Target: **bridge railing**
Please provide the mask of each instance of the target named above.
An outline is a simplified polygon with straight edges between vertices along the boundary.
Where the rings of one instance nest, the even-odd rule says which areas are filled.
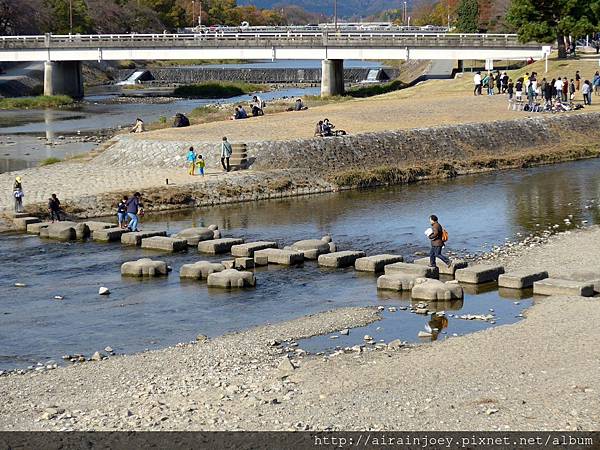
[[[269,47],[312,48],[328,46],[333,47],[454,47],[493,48],[517,48],[540,47],[537,43],[522,44],[514,34],[463,34],[437,33],[398,33],[381,31],[311,32],[272,32],[268,33],[232,32],[217,32],[186,34],[163,34],[67,35],[23,36],[0,36],[0,48],[30,49],[47,48],[121,48],[185,47],[206,48],[262,48]]]

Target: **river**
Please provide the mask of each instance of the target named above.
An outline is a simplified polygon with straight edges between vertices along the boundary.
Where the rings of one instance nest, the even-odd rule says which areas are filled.
[[[208,290],[202,282],[179,282],[178,271],[182,264],[206,259],[218,261],[225,258],[205,258],[194,251],[170,256],[114,244],[52,242],[17,234],[0,234],[0,284],[3,294],[0,300],[0,370],[60,359],[61,354],[83,353],[88,355],[109,345],[118,353],[131,353],[192,340],[199,334],[214,336],[266,323],[285,320],[338,307],[371,305],[406,306],[408,298],[393,294],[378,294],[375,277],[350,270],[322,270],[310,261],[298,268],[258,268],[256,289],[228,292]],[[143,220],[143,229],[168,229],[171,233],[192,226],[217,224],[225,236],[242,236],[248,241],[260,239],[276,240],[283,244],[330,234],[341,249],[361,249],[369,254],[398,253],[411,260],[417,252],[427,251],[428,242],[423,235],[429,213],[436,213],[450,233],[449,251],[473,254],[488,250],[493,246],[558,225],[557,232],[581,224],[600,224],[600,211],[596,204],[600,187],[594,180],[600,168],[600,160],[596,159],[530,169],[509,171],[406,186],[223,206],[147,216]],[[469,290],[464,301],[447,306],[458,313],[483,314],[494,308],[498,324],[514,322],[532,299],[505,299],[494,290],[477,294]],[[401,338],[417,342],[416,331],[424,326],[425,319],[404,311],[384,312],[385,320],[370,327],[368,332],[377,339]],[[121,278],[119,268],[122,262],[148,256],[167,261],[175,269],[168,278],[141,281]],[[487,323],[450,318],[445,337],[491,326]],[[313,351],[331,346],[333,341],[328,337],[305,343]],[[97,296],[99,286],[108,286],[113,293],[108,297]],[[28,287],[16,288],[14,282],[25,282]],[[362,334],[351,332],[348,343]],[[572,225],[566,225],[564,219],[572,215]],[[53,299],[54,295],[65,296],[61,302]]]

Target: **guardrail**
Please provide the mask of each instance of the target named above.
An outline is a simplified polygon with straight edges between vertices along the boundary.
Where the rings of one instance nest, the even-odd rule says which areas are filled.
[[[0,48],[23,49],[56,48],[150,48],[154,47],[239,48],[253,48],[284,47],[295,48],[306,47],[311,48],[327,46],[332,47],[395,47],[421,47],[524,48],[538,48],[541,44],[533,43],[522,44],[518,41],[517,34],[491,34],[405,33],[364,31],[338,32],[263,32],[259,33],[245,32],[229,32],[217,31],[213,32],[190,34],[130,34],[108,35],[77,35],[11,36],[0,36]]]

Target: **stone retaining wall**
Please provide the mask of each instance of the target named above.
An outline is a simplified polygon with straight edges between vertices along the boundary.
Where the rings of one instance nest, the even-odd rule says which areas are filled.
[[[329,173],[345,169],[378,167],[384,165],[407,165],[417,163],[467,160],[479,157],[495,157],[518,152],[525,149],[571,142],[577,135],[577,143],[581,143],[582,139],[600,137],[600,113],[543,115],[515,120],[371,133],[333,138],[300,139],[282,142],[278,141],[247,142],[249,159],[253,162],[251,168],[259,170],[306,168],[319,173]],[[114,145],[95,159],[96,163],[131,167],[140,165],[162,167],[182,167],[185,163],[186,149],[192,145],[205,156],[208,165],[219,165],[219,143],[180,142],[144,140],[122,135]]]

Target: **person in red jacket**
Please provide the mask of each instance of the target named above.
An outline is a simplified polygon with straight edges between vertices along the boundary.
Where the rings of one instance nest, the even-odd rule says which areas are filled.
[[[445,244],[443,237],[443,228],[438,221],[438,217],[435,215],[431,215],[430,220],[432,233],[428,236],[431,242],[430,259],[430,267],[437,267],[437,263],[436,258],[440,259],[449,266],[451,262],[449,258],[442,254],[442,249]]]

